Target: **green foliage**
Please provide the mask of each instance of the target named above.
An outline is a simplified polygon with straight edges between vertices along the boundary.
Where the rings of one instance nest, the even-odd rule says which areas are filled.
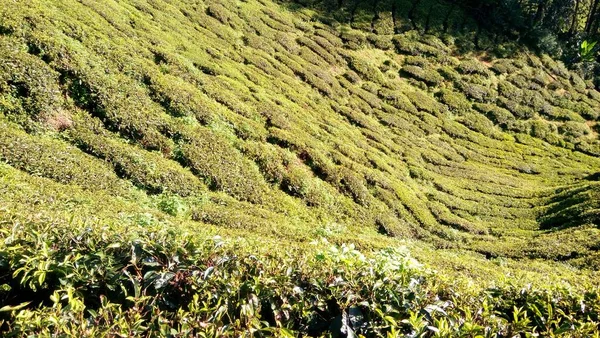
[[[597,41],[591,41],[585,40],[583,41],[582,41],[579,47],[579,56],[581,60],[589,62],[595,60],[594,49],[597,43]]]
[[[510,126],[515,120],[515,118],[511,112],[496,105],[490,104],[484,104],[476,103],[474,106],[477,110],[484,114],[492,121],[496,124],[504,128]]]
[[[589,127],[584,123],[577,122],[573,121],[568,121],[563,124],[559,126],[559,132],[567,137],[575,139],[590,134],[591,131]]]
[[[53,227],[46,222],[34,221],[25,229],[1,233],[4,238],[10,233],[12,241],[2,246],[7,271],[13,276],[15,288],[8,292],[28,292],[21,303],[2,307],[3,317],[11,321],[4,329],[15,335],[37,334],[41,335],[78,333],[87,336],[120,334],[162,336],[177,334],[193,335],[202,334],[236,335],[248,330],[270,335],[309,333],[317,335],[351,332],[362,335],[407,334],[411,332],[456,334],[557,334],[561,332],[596,334],[600,298],[592,291],[581,295],[566,287],[544,290],[507,284],[480,291],[470,290],[459,296],[453,286],[435,277],[402,249],[384,249],[367,257],[350,245],[332,246],[325,242],[306,252],[304,258],[299,260],[285,253],[272,256],[255,255],[237,243],[224,240],[218,236],[211,239],[156,223],[149,218],[150,224],[131,225],[125,235],[105,228],[69,226]],[[42,287],[52,306],[37,308]],[[69,250],[63,248],[72,240],[79,244]]]
[[[483,103],[492,102],[495,98],[495,93],[485,86],[478,84],[464,81],[459,83],[459,87],[464,94],[471,99],[477,102]]]
[[[492,135],[494,130],[494,126],[492,122],[485,116],[480,114],[468,113],[463,116],[459,121],[470,129],[479,132],[488,136]]]
[[[92,156],[87,155],[75,148],[52,138],[32,136],[18,129],[14,126],[0,121],[0,160],[32,175],[49,178],[62,183],[72,183],[91,190],[106,190],[118,195],[125,193],[128,187],[127,183],[121,181],[108,166]]]
[[[114,171],[120,176],[131,180],[133,184],[153,194],[160,193],[167,191],[184,196],[199,194],[207,190],[199,179],[173,161],[166,159],[159,154],[146,151],[125,143],[119,142],[107,135],[98,135],[93,132],[103,129],[97,121],[81,119],[68,133],[78,147],[86,152],[109,162],[114,167]]]
[[[461,10],[430,0],[414,5],[414,22],[402,19],[412,4],[399,4],[393,13],[389,2],[361,3],[328,12],[269,0],[176,2],[139,0],[134,2],[31,1],[0,3],[0,302],[0,335],[17,336],[397,336],[592,336],[597,333],[598,311],[594,270],[600,266],[596,178],[600,152],[597,123],[600,97],[591,84],[551,58],[519,52],[499,60],[478,48],[491,44],[492,38],[481,31],[476,47],[471,36],[420,34],[455,30],[452,20],[461,19],[464,29],[474,28]],[[404,245],[429,268],[419,267],[400,246]],[[559,281],[573,284],[569,290],[548,286]]]
[[[512,74],[518,71],[518,67],[514,66],[510,59],[498,59],[492,64],[491,69],[495,72],[499,74]]]
[[[475,59],[468,59],[461,61],[457,68],[461,73],[466,74],[477,74],[481,75],[488,76],[488,71],[486,67],[479,61]]]
[[[383,76],[379,70],[372,64],[366,60],[356,57],[350,57],[348,61],[348,66],[354,71],[360,75],[365,79],[371,81],[381,84],[383,84],[384,80]]]
[[[521,119],[532,119],[535,115],[535,111],[531,108],[527,106],[522,105],[512,100],[502,97],[497,100],[499,106],[506,109],[512,113],[516,118]],[[552,111],[555,111],[552,107]]]
[[[439,97],[441,101],[449,107],[451,111],[460,115],[465,113],[471,109],[472,103],[468,100],[466,98],[463,94],[449,90],[444,89],[439,92]]]
[[[363,32],[357,31],[342,31],[340,37],[344,43],[346,47],[352,50],[359,50],[367,46],[367,40]]]
[[[191,169],[193,173],[202,178],[208,187],[214,190],[223,191],[240,199],[258,202],[262,200],[267,188],[262,177],[255,166],[246,159],[221,136],[203,127],[199,127],[193,130],[194,138],[192,142],[182,145],[177,154],[177,159]]]
[[[431,46],[422,43],[401,35],[397,35],[393,37],[393,42],[398,52],[403,54],[412,55],[428,55],[435,56],[440,54],[441,52],[437,49]]]
[[[410,76],[416,79],[424,82],[431,86],[435,86],[441,84],[444,79],[441,75],[434,70],[426,70],[417,66],[407,65],[402,68],[402,72],[406,73]]]

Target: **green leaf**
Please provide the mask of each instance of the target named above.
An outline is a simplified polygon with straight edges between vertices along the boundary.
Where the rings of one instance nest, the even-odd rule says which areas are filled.
[[[15,306],[7,305],[0,308],[0,312],[7,312],[16,311],[21,309],[25,307],[31,303],[32,302],[25,302]]]

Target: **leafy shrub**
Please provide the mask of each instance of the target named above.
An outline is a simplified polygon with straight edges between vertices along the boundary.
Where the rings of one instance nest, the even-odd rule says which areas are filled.
[[[297,38],[297,42],[301,45],[308,47],[310,50],[330,64],[335,64],[337,60],[334,56],[329,53],[329,52],[312,40],[303,36]]]
[[[551,120],[560,121],[569,121],[584,122],[585,120],[579,115],[571,110],[553,106],[549,105],[545,105],[541,112]]]
[[[394,46],[392,42],[392,37],[393,36],[389,35],[368,34],[367,37],[368,42],[376,48],[384,50],[388,50],[393,48]]]
[[[505,128],[512,124],[515,120],[514,115],[509,111],[492,104],[486,104],[476,103],[474,106],[477,110],[484,114],[492,121],[496,124],[504,128]]]
[[[543,109],[547,102],[545,100],[542,96],[541,94],[536,91],[532,90],[523,90],[523,95],[521,101],[522,103],[527,105],[536,111],[539,111]]]
[[[387,72],[389,71],[394,72],[398,70],[400,68],[397,63],[393,61],[388,59],[389,60],[385,60],[380,67],[380,70],[383,72]]]
[[[391,90],[385,88],[381,88],[379,92],[379,96],[387,102],[396,108],[407,112],[416,114],[417,110],[415,106],[408,97],[400,92]]]
[[[124,178],[128,179],[135,185],[153,194],[161,193],[166,191],[184,196],[203,193],[206,189],[199,179],[183,168],[178,163],[166,159],[160,154],[145,151],[134,146],[119,142],[107,135],[97,135],[91,131],[102,128],[92,121],[77,120],[76,126],[69,133],[75,144],[84,151],[97,157],[105,160],[113,166],[115,172]]]
[[[592,156],[600,156],[600,141],[596,140],[584,140],[586,141],[578,142],[575,146],[575,148],[580,151],[586,154],[588,154]],[[594,262],[594,266],[598,266],[598,262]]]
[[[600,92],[599,92],[595,90],[589,90],[588,92],[588,96],[594,100],[598,102],[600,102]]]
[[[0,160],[14,167],[34,175],[49,178],[65,184],[75,184],[87,189],[108,191],[115,194],[125,194],[130,187],[119,179],[111,169],[103,163],[92,157],[83,153],[76,148],[58,140],[46,137],[32,136],[0,120]],[[53,153],[47,150],[54,149]]]
[[[554,125],[543,120],[538,120],[536,119],[529,122],[531,127],[530,133],[532,136],[546,140],[552,139],[552,136],[555,136],[557,132],[557,127]]]
[[[550,55],[556,58],[560,58],[563,54],[563,50],[561,44],[558,39],[557,35],[549,30],[541,29],[534,32],[535,36],[536,46],[539,51],[544,54]]]
[[[336,48],[339,48],[343,46],[343,41],[338,36],[336,31],[332,30],[320,29],[316,29],[314,33],[316,35],[325,39],[330,43]],[[319,39],[315,41],[319,42]]]
[[[491,69],[497,73],[498,74],[512,74],[517,72],[518,68],[514,66],[510,60],[506,59],[499,59],[495,61],[494,61],[491,67]]]
[[[558,129],[561,134],[571,139],[575,139],[590,134],[591,132],[590,128],[584,123],[572,121],[568,121],[560,125]]]
[[[451,48],[443,41],[435,35],[427,34],[426,35],[422,35],[420,41],[423,43],[449,54],[451,52]]]
[[[172,216],[176,216],[181,214],[187,210],[186,205],[180,197],[176,195],[164,194],[159,197],[157,205],[158,205],[158,209]]]
[[[23,107],[22,113],[27,112],[30,116],[39,118],[44,115],[50,115],[54,112],[62,109],[63,99],[61,95],[61,90],[58,85],[59,73],[51,68],[39,58],[26,52],[24,44],[15,38],[0,37],[0,92],[3,96],[12,98],[19,101],[19,105]],[[8,108],[3,105],[3,110]],[[6,113],[11,113],[7,109]]]
[[[435,56],[441,53],[433,47],[424,44],[407,37],[400,35],[394,35],[393,42],[398,52],[403,54],[414,55],[422,55],[422,54]]]
[[[459,83],[459,87],[464,94],[468,97],[476,101],[481,103],[485,103],[492,102],[495,98],[496,94],[490,89],[478,84],[462,81]]]
[[[225,192],[241,200],[246,200],[258,203],[264,198],[266,187],[263,178],[256,167],[244,158],[221,136],[204,128],[199,127],[194,130],[193,137],[189,137],[189,143],[182,144],[177,154],[178,160],[190,168],[194,174],[202,178],[208,187],[212,189]]]
[[[458,120],[460,122],[464,125],[470,129],[481,133],[488,136],[492,135],[494,130],[494,126],[492,122],[487,118],[483,115],[475,113],[469,112],[471,113],[466,113],[461,116]]]
[[[28,302],[2,308],[9,313],[4,329],[19,334],[45,334],[67,332],[85,332],[91,335],[110,335],[125,331],[135,335],[200,334],[236,335],[248,330],[261,329],[274,334],[294,335],[302,332],[316,335],[340,332],[369,335],[418,332],[425,335],[435,331],[447,334],[496,332],[509,335],[516,332],[550,334],[562,328],[561,321],[585,335],[594,332],[598,298],[592,294],[581,297],[563,289],[543,290],[503,285],[481,292],[468,292],[469,297],[459,296],[452,286],[440,281],[402,249],[384,249],[367,258],[352,245],[320,246],[300,260],[290,254],[256,255],[247,248],[216,237],[211,239],[172,228],[164,229],[165,224],[133,225],[124,235],[113,230],[94,228],[84,229],[53,227],[41,222],[11,233],[16,240],[5,245],[5,252],[21,252],[22,260],[11,254],[6,257],[7,268],[18,287],[10,292],[28,291],[31,296],[40,296],[44,291],[53,306],[38,307]],[[67,251],[62,248],[86,233],[86,241]],[[106,269],[94,269],[100,262]],[[52,249],[46,245],[50,241],[56,244]],[[158,311],[143,311],[150,306]],[[479,316],[465,315],[478,312]]]
[[[477,74],[485,76],[489,76],[489,73],[487,69],[479,60],[473,59],[467,59],[461,61],[457,68],[461,73],[466,74]]]
[[[195,87],[187,82],[181,80],[180,78],[167,74],[156,73],[154,76],[146,78],[146,82],[150,89],[154,100],[160,102],[167,112],[175,117],[194,116],[203,124],[208,124],[212,122],[215,113],[218,113],[221,109],[218,103],[211,99]]]
[[[533,89],[529,87],[531,86],[532,82],[527,79],[522,75],[517,73],[518,74],[513,74],[506,79],[517,87],[521,89]]]
[[[284,47],[286,51],[293,53],[296,53],[299,47],[295,40],[287,34],[283,32],[277,32],[275,36],[276,41],[282,46]]]
[[[428,69],[424,69],[420,67],[411,65],[403,66],[401,71],[418,80],[420,80],[431,86],[437,86],[445,79],[434,70]]]
[[[405,93],[414,106],[415,106],[421,110],[425,111],[434,115],[439,116],[445,112],[445,107],[434,99],[431,95],[426,94],[425,92],[419,91],[409,92]]]
[[[366,36],[362,33],[358,31],[346,31],[341,33],[340,37],[344,43],[347,48],[354,50],[358,50],[363,48],[367,46],[367,41]]]
[[[455,83],[459,83],[461,81],[461,77],[459,73],[453,68],[449,66],[443,66],[438,69],[438,72],[446,79],[450,81]]]
[[[587,85],[581,77],[575,73],[571,73],[570,79],[574,89],[581,93],[586,93],[586,89]]]
[[[551,81],[550,77],[545,73],[543,72],[539,72],[533,75],[535,76],[532,79],[533,81],[543,87],[548,85]]]
[[[349,57],[348,64],[351,69],[356,72],[362,76],[366,79],[377,83],[382,84],[385,82],[383,76],[377,67],[367,61],[357,57]]]
[[[513,101],[520,102],[523,95],[523,94],[522,90],[516,87],[509,82],[505,81],[500,81],[498,84],[498,94],[505,97],[506,98]]]
[[[393,35],[395,32],[394,22],[393,17],[393,13],[390,11],[386,11],[382,12],[377,12],[377,20],[374,21],[373,27],[375,31],[376,35]]]
[[[547,67],[550,71],[556,75],[561,77],[567,79],[571,76],[568,70],[564,65],[562,62],[558,61],[555,60],[548,55],[542,55],[541,60],[545,67]]]
[[[506,109],[512,113],[516,118],[521,119],[529,119],[535,116],[535,111],[527,106],[521,105],[511,100],[507,99],[501,96],[498,100],[498,105],[501,107]]]
[[[355,72],[351,70],[348,70],[348,71],[344,73],[344,77],[350,82],[355,84],[360,82],[361,80],[360,76]]]
[[[448,106],[450,110],[458,114],[462,114],[465,113],[471,109],[472,103],[466,99],[464,95],[460,93],[445,89],[442,89],[438,94],[441,101]]]
[[[209,15],[220,21],[223,24],[227,25],[231,19],[231,15],[227,9],[222,5],[218,3],[212,3],[207,7],[206,12]]]
[[[597,120],[600,116],[600,112],[596,109],[594,109],[587,104],[583,102],[579,102],[573,105],[573,110],[579,114],[581,116],[587,120]]]
[[[404,64],[422,67],[432,67],[432,65],[428,60],[427,58],[420,56],[407,56],[404,61],[406,63]]]

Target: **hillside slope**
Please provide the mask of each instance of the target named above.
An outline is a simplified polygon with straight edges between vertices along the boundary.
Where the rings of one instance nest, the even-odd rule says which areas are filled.
[[[323,238],[334,244],[353,243],[365,251],[400,245],[412,246],[417,258],[442,271],[465,269],[467,277],[491,282],[504,273],[527,275],[524,280],[551,283],[556,279],[585,284],[600,266],[600,157],[599,127],[600,92],[550,57],[521,54],[505,60],[482,53],[458,54],[453,36],[422,35],[414,31],[394,35],[392,17],[381,15],[376,27],[355,27],[317,20],[319,12],[269,1],[61,1],[3,2],[0,6],[0,218],[7,237],[19,223],[44,228],[56,224],[76,232],[84,225],[94,230],[178,227],[206,239],[218,234],[226,238],[244,238],[251,250],[305,250],[313,240]],[[7,290],[7,304],[17,304],[14,294]],[[4,267],[6,276],[19,274]],[[0,257],[12,257],[7,248]]]

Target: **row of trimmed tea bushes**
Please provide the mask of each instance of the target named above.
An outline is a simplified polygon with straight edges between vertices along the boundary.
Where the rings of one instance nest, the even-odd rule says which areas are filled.
[[[365,256],[349,245],[329,247],[326,243],[302,250],[292,250],[285,253],[269,253],[269,247],[260,249],[216,237],[211,239],[163,224],[127,227],[124,232],[121,225],[69,224],[61,220],[10,215],[3,210],[0,251],[2,296],[5,305],[0,310],[0,329],[6,337],[33,335],[97,336],[102,335],[189,336],[235,336],[247,331],[259,336],[332,335],[451,337],[536,335],[551,336],[590,336],[598,333],[600,298],[598,290],[588,285],[581,288],[559,287],[552,289],[521,288],[510,283],[485,290],[468,288],[465,284],[449,284],[440,276],[424,269],[402,249],[387,249]]]
[[[65,4],[20,6],[21,10],[36,6],[51,14],[37,17],[35,26],[8,23],[24,39],[11,42],[20,52],[9,60],[24,64],[26,69],[47,65],[54,69],[28,79],[55,82],[70,106],[73,102],[103,124],[88,125],[80,120],[76,109],[68,114],[75,123],[63,137],[85,151],[110,163],[117,174],[149,192],[192,196],[204,192],[204,186],[278,211],[281,194],[308,207],[316,220],[327,210],[338,221],[368,224],[386,233],[423,238],[452,238],[454,231],[439,222],[463,222],[462,227],[483,234],[485,226],[471,226],[479,218],[513,214],[501,203],[490,203],[494,211],[473,208],[467,196],[472,189],[490,195],[490,201],[500,201],[496,194],[518,198],[531,197],[546,183],[561,185],[572,178],[570,172],[559,178],[560,168],[538,160],[557,150],[538,144],[517,148],[512,137],[491,126],[491,121],[467,108],[468,96],[449,87],[434,95],[417,90],[398,77],[399,63],[428,70],[440,66],[440,74],[460,88],[473,85],[483,87],[498,84],[488,67],[475,59],[460,60],[451,56],[451,44],[430,36],[418,36],[413,33],[394,36],[394,44],[408,56],[393,55],[390,47],[370,49],[369,44],[386,44],[387,37],[377,40],[355,31],[346,32],[310,20],[308,15],[275,12],[270,3],[247,2],[237,5],[231,2],[167,5],[165,10],[142,1],[132,8],[133,21],[109,18],[100,6],[75,4],[72,11],[63,11]],[[199,207],[195,219],[238,229],[243,222],[256,223],[220,207]],[[519,74],[501,79],[510,89],[531,90],[527,78]],[[527,123],[517,127],[534,135],[554,135],[555,130]],[[35,107],[13,100],[22,88],[10,89],[11,102],[26,109],[14,115],[25,115]],[[458,196],[456,203],[442,206],[433,196],[444,201]],[[493,113],[504,118],[513,114],[498,107]],[[19,71],[12,82],[27,78],[28,70]],[[122,5],[111,4],[115,13],[128,12]],[[50,112],[53,108],[43,96],[39,99]],[[360,46],[355,50],[343,46],[350,43]],[[466,190],[453,189],[452,181]],[[480,92],[472,87],[471,96]],[[574,109],[563,102],[564,109]],[[593,99],[585,104],[594,107]],[[478,181],[468,182],[469,175]]]
[[[593,89],[587,91],[586,86],[577,75],[568,73],[574,83],[581,84],[583,92],[591,95],[571,95],[572,90],[570,82],[566,88],[571,91],[552,93],[548,92],[558,90],[553,87],[548,89],[539,86],[550,87],[552,81],[535,78],[532,83],[517,73],[536,73],[526,64],[519,64],[520,69],[512,65],[514,74],[510,73],[505,80],[501,74],[500,79],[491,78],[487,67],[475,59],[466,59],[461,61],[455,60],[453,64],[455,71],[445,66],[438,71],[470,99],[481,103],[496,101],[495,90],[490,91],[489,87],[498,87],[498,104],[508,110],[503,111],[486,109],[487,117],[504,128],[515,132],[531,134],[554,144],[573,149],[573,144],[577,145],[577,149],[592,153],[597,146],[595,142],[583,136],[592,134],[590,128],[582,122],[597,119],[598,115],[593,110],[598,107],[598,102],[593,99]],[[425,87],[420,86],[416,83],[411,83],[426,90],[429,85],[434,90],[445,82],[436,71],[439,60],[430,61],[426,58],[407,56],[402,72],[419,81],[424,81]],[[446,90],[442,90],[440,98],[454,112],[463,115],[468,111],[472,103],[457,96],[458,92],[452,95]],[[568,121],[568,123],[558,123],[560,128],[556,127],[557,122],[547,123],[540,121],[528,121],[524,124],[516,119],[531,119],[537,112],[549,120]],[[474,122],[471,117],[469,128],[484,133],[492,128]],[[501,59],[498,64],[505,67],[507,62]],[[400,45],[400,52],[411,54]],[[502,74],[508,71],[502,68],[497,73]],[[532,67],[543,67],[542,65],[532,64]],[[495,71],[496,62],[491,66]]]
[[[91,190],[105,190],[117,195],[126,195],[131,186],[121,180],[110,167],[96,158],[85,154],[76,148],[53,138],[41,136],[33,136],[21,130],[14,124],[3,120],[0,114],[0,161],[7,163],[14,167],[33,175],[49,178],[62,183],[72,183]]]
[[[91,117],[84,112],[79,112],[79,116],[74,116],[74,126],[68,132],[68,138],[82,150],[98,158],[105,160],[113,166],[115,171],[120,177],[128,179],[135,185],[152,194],[169,192],[184,196],[199,194],[208,191],[202,182],[189,171],[183,168],[176,162],[165,159],[161,154],[144,150],[123,142],[119,142],[111,133],[104,129],[100,121]]]
[[[589,181],[587,182],[578,184],[565,188],[559,189],[549,200],[545,206],[543,214],[540,218],[540,226],[544,229],[561,229],[591,224],[600,225],[600,184],[596,181]]]

